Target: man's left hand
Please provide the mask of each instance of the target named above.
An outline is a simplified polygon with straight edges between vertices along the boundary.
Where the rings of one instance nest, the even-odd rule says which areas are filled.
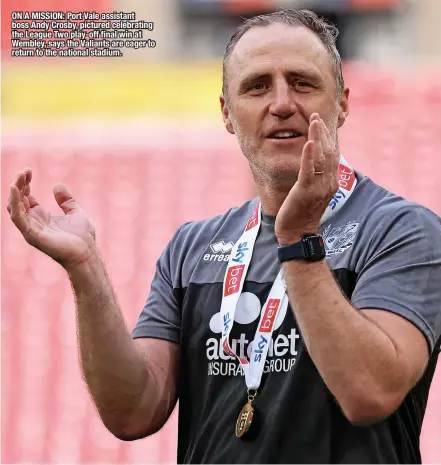
[[[321,218],[339,186],[338,181],[338,174],[339,156],[328,129],[318,113],[311,114],[308,136],[308,140],[303,149],[298,179],[282,205],[277,215],[275,225],[275,233],[281,246],[295,243],[301,240],[305,234],[315,234],[319,232]]]

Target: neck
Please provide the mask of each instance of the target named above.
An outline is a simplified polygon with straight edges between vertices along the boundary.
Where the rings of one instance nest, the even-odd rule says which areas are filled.
[[[272,216],[276,216],[295,182],[290,183],[285,185],[281,182],[275,183],[265,183],[256,181],[256,187],[257,193],[261,200],[262,210],[268,215]]]

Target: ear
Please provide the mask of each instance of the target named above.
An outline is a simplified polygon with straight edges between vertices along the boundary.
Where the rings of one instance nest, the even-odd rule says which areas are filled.
[[[223,120],[226,128],[229,133],[231,134],[235,134],[235,133],[230,117],[228,106],[223,95],[220,95],[219,99],[220,99],[221,108]]]
[[[349,95],[350,91],[349,87],[345,86],[340,99],[339,106],[340,106],[338,120],[338,126],[339,128],[343,126],[349,113]]]

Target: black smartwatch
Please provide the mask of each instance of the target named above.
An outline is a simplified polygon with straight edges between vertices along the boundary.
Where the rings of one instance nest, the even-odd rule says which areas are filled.
[[[319,261],[324,259],[326,255],[323,238],[319,235],[308,234],[303,237],[301,241],[297,243],[278,247],[278,258],[281,263],[296,259],[301,259],[309,261]]]

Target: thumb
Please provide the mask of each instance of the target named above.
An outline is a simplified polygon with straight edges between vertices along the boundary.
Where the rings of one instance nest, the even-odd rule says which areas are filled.
[[[55,199],[58,204],[65,214],[67,214],[75,210],[80,209],[68,188],[63,183],[59,183],[54,186],[53,191]]]

